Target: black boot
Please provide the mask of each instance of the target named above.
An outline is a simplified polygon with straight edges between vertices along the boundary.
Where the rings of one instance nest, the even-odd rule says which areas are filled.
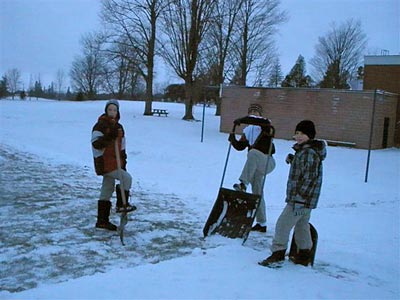
[[[125,189],[126,208],[124,208],[122,198],[120,186],[118,183],[116,186],[116,193],[117,197],[116,210],[117,213],[126,212],[124,211],[129,212],[133,211],[137,209],[136,206],[130,204],[128,200],[129,200],[129,191],[126,191]]]
[[[99,228],[106,229],[112,231],[116,231],[118,227],[110,222],[109,223],[109,218],[111,206],[111,202],[106,200],[99,200],[98,203],[98,214],[97,218],[96,227]]]
[[[260,225],[258,222],[255,226],[253,226],[251,230],[254,231],[262,232],[263,233],[267,232],[267,226]]]
[[[306,266],[307,266],[310,264],[311,252],[309,249],[300,249],[296,256],[294,256],[291,260],[296,264],[300,264]]]
[[[285,250],[281,250],[273,252],[271,256],[270,256],[264,260],[258,263],[259,265],[268,267],[269,266],[276,264],[285,260],[285,258],[286,248]]]

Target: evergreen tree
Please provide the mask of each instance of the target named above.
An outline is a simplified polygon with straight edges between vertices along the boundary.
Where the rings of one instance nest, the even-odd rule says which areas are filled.
[[[281,82],[282,82],[283,76],[280,62],[278,57],[274,62],[269,73],[268,86],[271,87],[276,87],[280,86]]]
[[[85,96],[83,92],[81,91],[79,91],[76,95],[75,100],[77,101],[81,101],[85,100]]]
[[[327,70],[322,80],[319,85],[322,88],[347,89],[351,88],[347,82],[348,81],[350,77],[348,73],[344,72],[340,73],[339,70],[340,70],[340,66],[339,61],[335,61],[329,65]]]
[[[70,86],[69,88],[68,86],[66,94],[66,99],[68,100],[72,100],[72,94],[70,90]]]
[[[51,82],[51,83],[48,87],[46,92],[45,95],[46,98],[55,99],[56,97],[56,91],[54,82]]]
[[[230,79],[230,84],[238,85],[242,85],[243,83],[242,72],[240,67],[237,67],[235,70],[234,74],[231,80]]]
[[[4,97],[8,96],[7,81],[7,77],[5,76],[4,75],[0,81],[0,98],[4,98]]]
[[[40,79],[39,81],[35,81],[35,83],[34,88],[32,92],[32,96],[36,97],[38,99],[39,97],[43,97],[43,90],[42,85]]]
[[[184,84],[170,84],[172,85],[168,85],[165,90],[165,97],[173,101],[181,101],[185,99],[185,88]]]
[[[283,88],[284,87],[310,87],[312,82],[311,81],[311,77],[306,75],[305,65],[305,61],[303,56],[301,55],[300,54],[295,64],[292,68],[288,75],[287,75],[282,83]]]

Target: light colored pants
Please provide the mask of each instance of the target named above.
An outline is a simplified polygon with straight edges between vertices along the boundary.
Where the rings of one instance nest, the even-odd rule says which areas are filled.
[[[312,242],[309,223],[310,218],[311,214],[311,209],[305,208],[298,209],[294,210],[292,206],[287,204],[277,221],[275,231],[275,235],[272,243],[271,250],[273,252],[287,249],[289,238],[290,232],[293,227],[295,227],[294,231],[296,238],[296,244],[299,249],[312,249]]]
[[[129,191],[131,187],[132,183],[132,179],[131,175],[127,172],[123,170],[121,170],[121,172],[122,178],[119,178],[119,174],[118,170],[116,170],[111,172],[104,175],[103,174],[102,188],[101,186],[100,200],[110,200],[114,191],[115,181],[116,179],[121,180],[124,188],[124,190]]]
[[[266,225],[266,211],[264,198],[262,189],[265,175],[271,173],[274,169],[276,164],[274,158],[265,154],[260,151],[255,149],[251,149],[247,155],[247,159],[239,179],[242,182],[247,185],[251,184],[253,194],[261,195],[261,200],[256,216],[256,222],[262,225]]]

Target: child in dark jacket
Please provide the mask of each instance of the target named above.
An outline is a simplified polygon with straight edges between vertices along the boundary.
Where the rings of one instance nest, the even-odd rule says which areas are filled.
[[[275,234],[271,248],[273,254],[258,264],[264,266],[269,266],[284,261],[290,233],[291,229],[294,227],[296,237],[295,241],[299,250],[298,256],[293,259],[293,262],[308,266],[310,259],[310,251],[312,247],[312,242],[309,223],[312,209],[317,207],[319,197],[322,183],[323,171],[322,161],[326,158],[326,149],[325,142],[319,140],[315,140],[316,130],[313,122],[308,120],[303,120],[296,126],[294,138],[297,142],[293,147],[295,154],[289,154],[286,159],[286,162],[291,164],[287,183],[286,202],[286,206],[276,222]]]
[[[275,149],[272,139],[274,132],[274,130],[269,119],[265,118],[262,118],[262,107],[258,104],[251,104],[248,109],[248,118],[263,120],[268,126],[250,125],[244,128],[241,138],[237,141],[234,133],[230,133],[229,140],[234,148],[239,151],[246,149],[248,149],[247,159],[239,179],[240,183],[234,184],[233,189],[240,191],[246,191],[249,184],[251,185],[253,194],[256,194],[261,196],[260,204],[256,216],[256,224],[252,227],[252,231],[267,232],[267,225],[266,208],[262,189],[265,176],[273,171],[275,167],[275,161],[272,155],[275,153]],[[272,130],[272,134],[268,131]]]
[[[117,184],[117,198],[116,211],[119,212],[125,211],[129,212],[137,208],[127,202],[124,208],[121,193],[125,193],[126,199],[128,202],[129,197],[129,193],[132,183],[132,176],[126,171],[127,157],[125,147],[125,134],[123,126],[119,122],[120,116],[118,100],[111,100],[106,103],[105,112],[98,119],[92,130],[92,136],[91,140],[96,174],[103,176],[100,198],[98,202],[98,213],[96,227],[115,231],[118,227],[111,223],[109,219],[111,204],[110,200],[114,191],[115,179],[121,180],[124,190],[122,192]],[[122,170],[118,170],[115,142],[117,142],[121,166]]]

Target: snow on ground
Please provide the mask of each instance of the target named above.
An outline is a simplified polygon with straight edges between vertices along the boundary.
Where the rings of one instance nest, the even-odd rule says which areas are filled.
[[[95,229],[96,203],[102,178],[94,175],[90,144],[91,128],[104,109],[105,101],[67,102],[40,100],[0,100],[0,107],[0,267],[0,299],[126,299],[131,298],[154,299],[326,298],[345,299],[396,299],[400,298],[399,203],[400,149],[372,150],[368,183],[364,182],[367,154],[365,150],[328,147],[328,156],[324,165],[324,181],[319,207],[313,211],[311,220],[320,233],[314,269],[287,263],[281,270],[258,267],[257,262],[268,256],[276,220],[283,208],[288,167],[283,160],[291,150],[292,141],[275,140],[277,168],[267,178],[265,190],[268,216],[268,234],[251,233],[244,247],[240,241],[214,236],[203,240],[201,231],[217,195],[228,147],[227,135],[219,132],[219,117],[214,116],[215,108],[206,108],[204,142],[200,143],[202,106],[195,106],[194,111],[197,122],[182,121],[184,105],[155,102],[152,107],[169,109],[168,117],[144,117],[144,102],[121,101],[121,121],[127,133],[128,169],[134,177],[134,200],[139,208],[130,217],[125,236],[126,246],[122,248],[118,235]],[[224,185],[229,187],[236,182],[245,161],[245,153],[232,150]],[[118,224],[118,217],[113,211],[112,218]]]

